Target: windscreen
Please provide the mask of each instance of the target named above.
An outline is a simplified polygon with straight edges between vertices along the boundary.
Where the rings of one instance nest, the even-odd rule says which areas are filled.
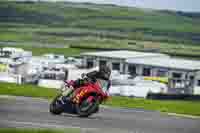
[[[108,84],[110,83],[106,80],[101,79],[97,79],[97,81],[98,81],[100,85],[102,90],[103,90],[104,93],[107,93],[108,89]]]

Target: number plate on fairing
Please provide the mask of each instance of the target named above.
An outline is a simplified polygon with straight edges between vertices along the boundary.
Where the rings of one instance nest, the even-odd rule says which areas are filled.
[[[87,89],[86,89],[84,90],[83,90],[79,93],[77,94],[73,100],[73,102],[78,103],[79,103],[80,99],[80,97],[82,97],[87,93]]]

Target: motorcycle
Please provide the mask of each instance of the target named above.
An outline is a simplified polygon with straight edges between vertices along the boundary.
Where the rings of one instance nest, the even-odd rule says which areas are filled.
[[[49,111],[53,114],[58,115],[62,113],[64,113],[75,114],[81,117],[87,117],[93,114],[98,112],[99,108],[99,106],[101,103],[106,101],[109,97],[108,93],[107,92],[108,81],[99,79],[97,79],[95,83],[89,82],[86,83],[82,86],[76,89],[70,88],[71,85],[74,81],[67,82],[67,87],[64,87],[63,91],[57,96],[54,99],[51,103],[50,106]],[[64,92],[68,91],[72,89],[71,93],[66,96]],[[83,79],[85,82],[86,77],[85,79]]]

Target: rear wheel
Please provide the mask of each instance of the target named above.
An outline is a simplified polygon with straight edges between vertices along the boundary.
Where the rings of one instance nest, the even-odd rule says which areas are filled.
[[[85,98],[84,98],[80,104],[76,104],[75,106],[77,114],[81,117],[87,117],[93,114],[94,113],[96,113],[99,107],[99,101],[95,96],[90,96]],[[92,97],[92,98],[91,102],[89,99],[91,99],[91,97]]]
[[[55,99],[51,102],[49,110],[52,114],[58,115],[62,113],[64,110],[62,102],[58,99],[61,97],[62,97],[62,95],[59,95],[55,98],[53,98]]]

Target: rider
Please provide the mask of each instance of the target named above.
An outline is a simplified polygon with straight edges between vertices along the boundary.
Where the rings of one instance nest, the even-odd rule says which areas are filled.
[[[82,86],[85,84],[85,81],[94,83],[98,80],[96,79],[101,79],[107,81],[108,83],[107,87],[106,88],[107,92],[109,89],[111,84],[110,79],[111,71],[109,67],[105,65],[101,65],[103,66],[100,66],[99,71],[93,71],[86,74],[83,74],[83,76],[87,77],[84,79],[79,79],[75,80],[72,84],[72,87],[68,87],[70,88],[68,90],[64,92],[66,96],[70,94],[73,90]]]

